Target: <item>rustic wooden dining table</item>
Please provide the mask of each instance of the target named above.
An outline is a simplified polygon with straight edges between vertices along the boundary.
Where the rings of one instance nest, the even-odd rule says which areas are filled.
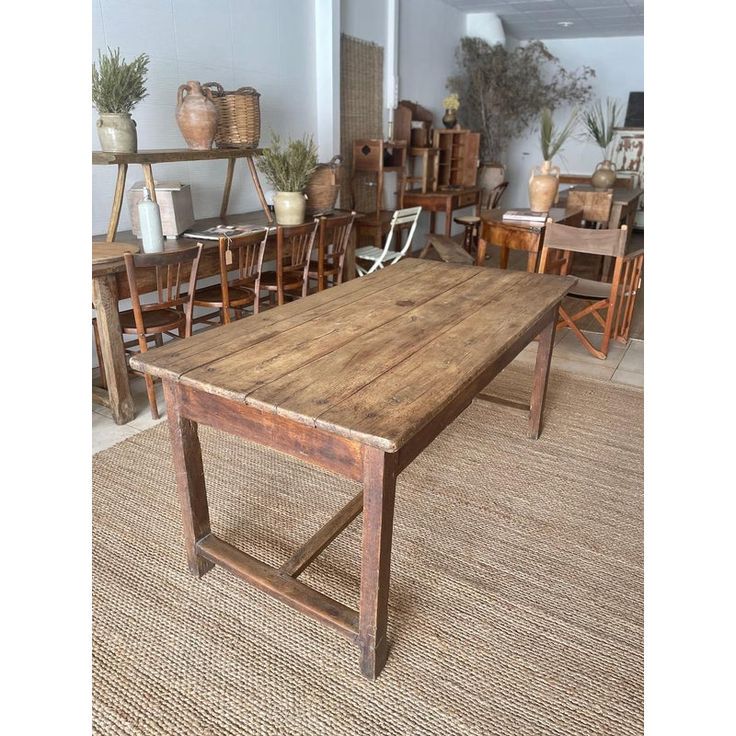
[[[130,294],[122,252],[126,245],[140,246],[140,240],[130,231],[116,233],[115,244],[106,243],[102,234],[93,243],[92,266],[92,300],[95,308],[100,347],[104,365],[105,387],[93,387],[93,400],[110,408],[114,422],[124,424],[135,418],[135,408],[131,393],[118,310],[119,301],[128,298]],[[244,224],[273,228],[264,256],[265,263],[276,258],[275,226],[269,222],[262,211],[199,219],[193,229],[200,231],[218,224]],[[214,240],[201,240],[204,246],[197,275],[201,279],[219,275],[218,241]],[[353,233],[346,253],[344,279],[349,280],[355,276],[355,237]],[[183,236],[165,240],[165,251],[190,248],[199,241]],[[147,274],[137,285],[141,294],[154,291],[156,286]],[[117,258],[110,258],[111,246],[121,251]],[[96,249],[105,254],[104,258],[96,258]]]
[[[240,578],[339,632],[359,648],[360,670],[369,680],[377,677],[386,663],[389,584],[396,477],[477,397],[490,399],[484,388],[527,344],[539,337],[528,415],[530,438],[539,436],[559,303],[577,279],[412,259],[405,259],[391,267],[271,310],[135,356],[130,365],[163,380],[188,567],[192,574],[200,577],[219,564]],[[231,433],[361,483],[363,490],[276,569],[216,537],[211,527],[198,429],[200,423]],[[355,610],[297,580],[299,575],[362,512],[363,516],[359,605]]]

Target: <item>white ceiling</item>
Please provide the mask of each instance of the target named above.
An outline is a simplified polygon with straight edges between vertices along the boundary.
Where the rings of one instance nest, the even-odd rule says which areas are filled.
[[[465,12],[494,12],[501,19],[506,33],[522,40],[535,39],[628,36],[644,36],[644,0],[444,0],[449,4]],[[558,23],[571,21],[572,25],[565,27]]]

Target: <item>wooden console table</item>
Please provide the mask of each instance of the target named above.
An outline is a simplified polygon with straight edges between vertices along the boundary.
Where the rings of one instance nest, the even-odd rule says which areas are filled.
[[[143,168],[144,177],[152,199],[156,201],[155,185],[152,168],[153,163],[163,163],[226,159],[228,163],[220,213],[220,217],[226,216],[236,160],[241,158],[245,159],[262,208],[269,223],[273,222],[258,176],[253,158],[261,153],[263,149],[212,149],[206,150],[172,149],[145,150],[134,153],[121,153],[98,151],[92,151],[92,165],[117,165],[118,169],[113,204],[107,231],[106,240],[110,242],[115,241],[123,202],[128,165],[139,164]]]

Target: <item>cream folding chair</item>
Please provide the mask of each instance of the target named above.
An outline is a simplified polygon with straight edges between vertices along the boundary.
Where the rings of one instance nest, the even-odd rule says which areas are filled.
[[[406,255],[409,250],[421,211],[422,207],[411,207],[413,208],[399,209],[394,212],[390,222],[390,226],[383,249],[373,246],[360,247],[355,251],[356,269],[359,276],[363,276],[396,262]],[[395,229],[410,226],[406,241],[399,251],[391,250]]]

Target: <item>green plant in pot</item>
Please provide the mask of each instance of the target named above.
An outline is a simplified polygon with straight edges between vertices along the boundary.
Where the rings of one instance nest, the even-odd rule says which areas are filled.
[[[97,129],[102,150],[112,152],[137,152],[137,140],[136,125],[130,114],[135,105],[147,96],[145,85],[147,77],[149,58],[146,54],[142,54],[129,63],[120,57],[120,49],[113,51],[108,47],[108,53],[104,55],[98,50],[98,65],[92,64],[92,101],[100,116],[97,122]]]
[[[276,190],[273,199],[275,214],[277,223],[283,225],[295,225],[303,223],[306,209],[306,201],[304,192],[310,177],[317,167],[317,148],[312,136],[305,136],[301,139],[290,139],[284,148],[279,136],[272,133],[270,146],[263,151],[258,161],[258,166]]]
[[[607,98],[604,106],[600,99],[584,112],[582,118],[587,137],[601,148],[604,160],[597,165],[591,178],[593,187],[597,189],[607,189],[613,187],[616,179],[616,168],[612,161],[614,136],[622,108],[619,102],[612,98]]]
[[[547,107],[542,110],[540,118],[540,143],[543,159],[543,165],[533,168],[529,181],[529,196],[530,208],[536,211],[547,212],[552,206],[557,197],[560,168],[552,165],[552,158],[560,151],[575,129],[578,119],[577,110],[573,110],[566,124],[560,128],[555,125],[552,110]]]

